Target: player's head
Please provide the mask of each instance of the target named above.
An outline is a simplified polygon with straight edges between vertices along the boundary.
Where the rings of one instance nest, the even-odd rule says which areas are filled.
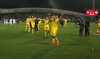
[[[56,18],[55,14],[53,17],[54,21]]]
[[[34,18],[34,16],[31,17]]]
[[[57,18],[58,18],[57,14],[56,17]]]
[[[48,18],[49,17],[46,17],[46,21]]]

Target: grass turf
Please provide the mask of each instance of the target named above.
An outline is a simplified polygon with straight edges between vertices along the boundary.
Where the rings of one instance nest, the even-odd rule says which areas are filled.
[[[68,23],[68,28],[62,28],[60,24],[59,27],[59,29],[57,35],[58,38],[60,42],[60,45],[58,46],[50,46],[50,45],[52,42],[52,37],[45,37],[44,34],[44,30],[43,26],[44,26],[42,22],[42,30],[41,28],[40,32],[35,32],[35,34],[28,33],[24,32],[25,28],[25,23],[24,26],[21,22],[19,25],[10,25],[4,26],[4,24],[2,23],[0,23],[0,59],[100,59],[100,36],[98,36],[92,33],[89,34],[91,35],[86,37],[84,36],[80,37],[78,36],[79,32],[79,28],[76,28],[74,24],[75,23]],[[97,25],[92,23],[90,28],[90,32],[91,31],[95,33],[97,29]],[[94,52],[90,50],[93,48],[97,48],[98,49]]]

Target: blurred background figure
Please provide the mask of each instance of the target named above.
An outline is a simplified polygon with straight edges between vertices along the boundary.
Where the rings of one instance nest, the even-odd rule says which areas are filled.
[[[77,29],[79,27],[80,19],[78,19],[77,22]]]
[[[39,33],[38,24],[39,20],[40,21],[38,17],[35,21],[35,31],[38,31]]]
[[[81,19],[79,24],[78,25],[80,26],[79,35],[80,36],[84,35],[83,34],[84,25],[84,21]]]
[[[64,23],[64,19],[62,18],[60,22],[60,23],[62,26],[63,28]]]
[[[41,23],[42,19],[39,17],[40,22],[39,20],[38,23],[38,28],[40,31],[41,27]]]
[[[98,24],[97,33],[100,34],[100,19],[99,17]]]
[[[68,28],[67,27],[67,19],[65,19],[64,22],[64,27]]]
[[[86,17],[85,22],[85,36],[89,35],[88,36],[91,34],[89,32],[90,22],[88,18],[89,17]]]

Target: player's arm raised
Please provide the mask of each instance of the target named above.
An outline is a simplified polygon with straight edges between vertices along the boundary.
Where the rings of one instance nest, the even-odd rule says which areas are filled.
[[[64,14],[63,12],[61,16],[59,19],[60,20],[61,20]]]
[[[49,19],[51,22],[50,14],[49,12],[48,15]]]

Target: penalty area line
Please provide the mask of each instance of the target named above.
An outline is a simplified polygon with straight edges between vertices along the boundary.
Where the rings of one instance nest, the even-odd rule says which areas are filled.
[[[92,33],[96,35],[100,36],[100,35],[91,31],[89,32]]]

